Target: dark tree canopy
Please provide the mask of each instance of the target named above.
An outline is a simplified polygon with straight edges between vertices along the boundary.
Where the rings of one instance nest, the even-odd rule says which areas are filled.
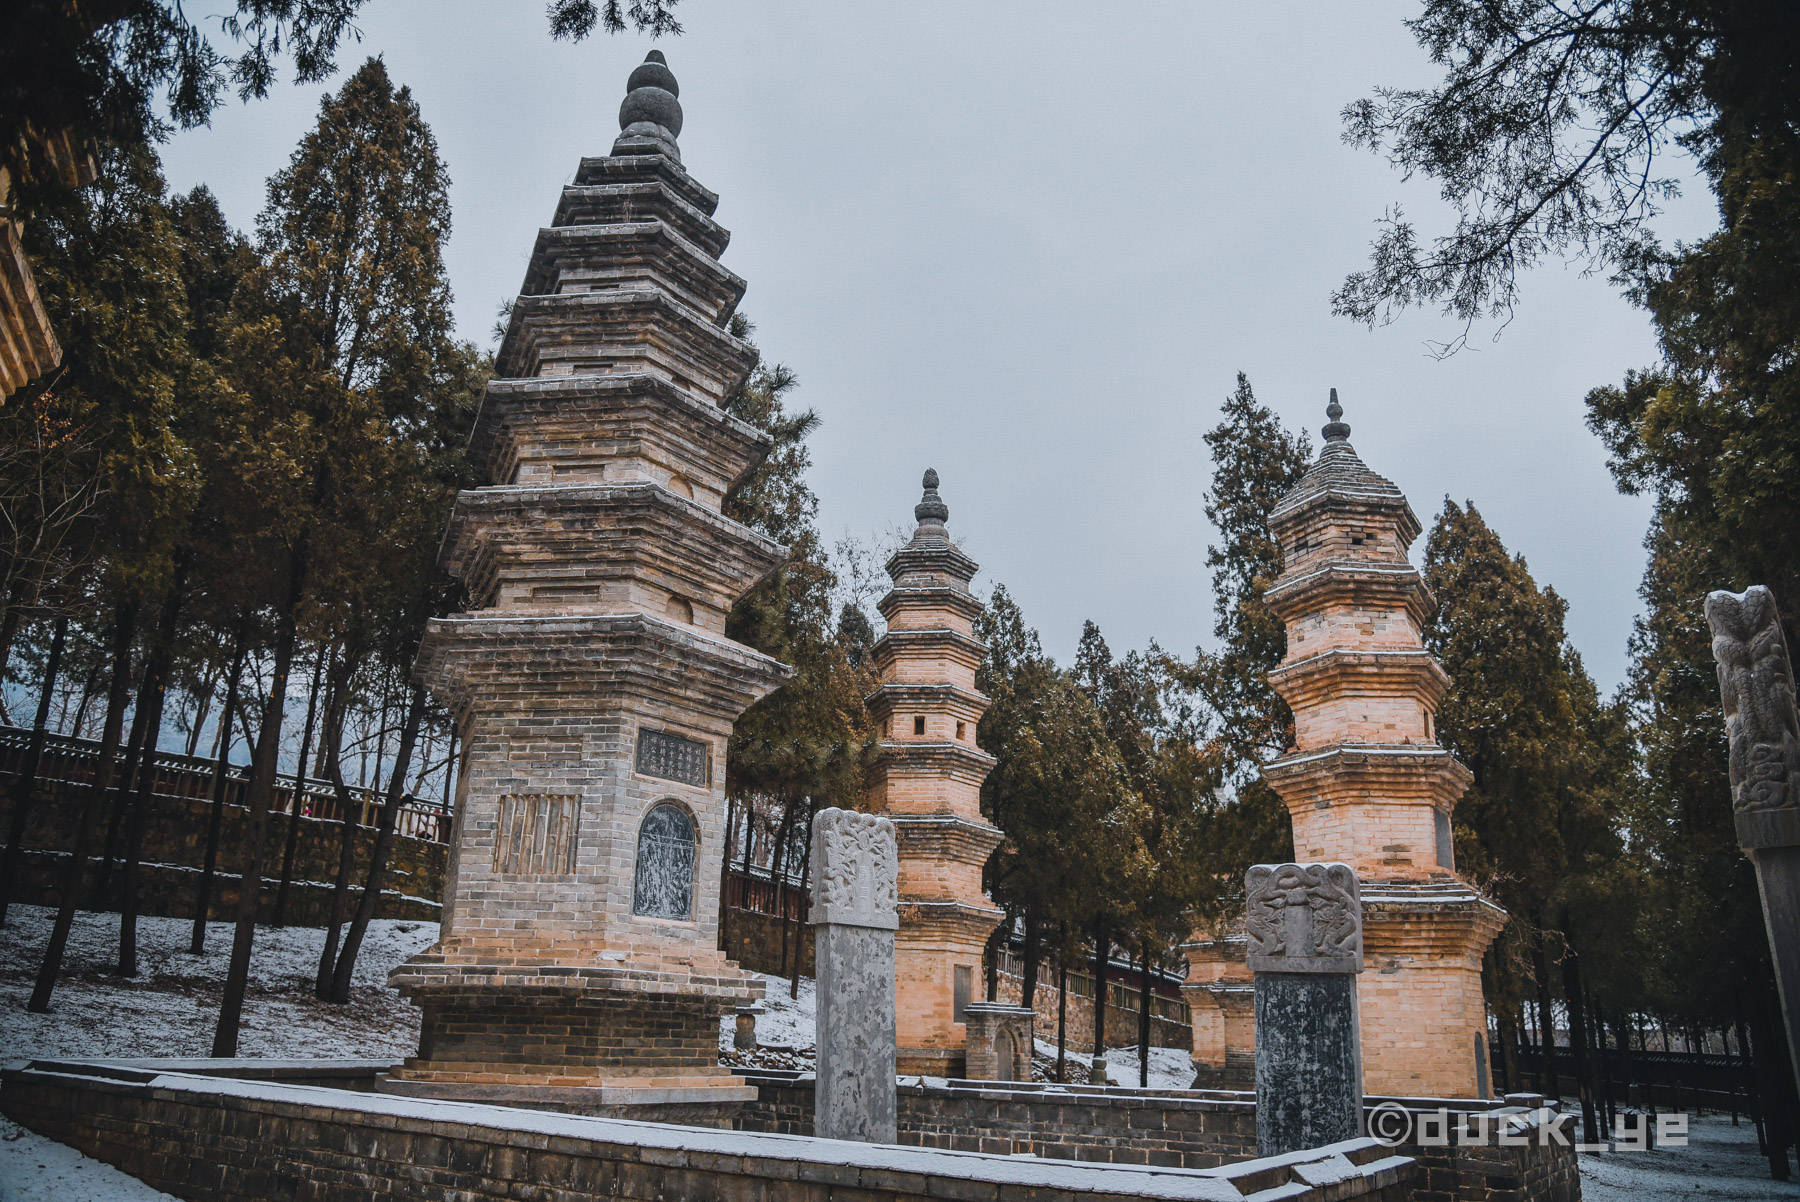
[[[1368,267],[1351,274],[1333,297],[1336,312],[1373,324],[1412,306],[1436,306],[1465,324],[1510,314],[1517,300],[1519,273],[1549,258],[1633,277],[1655,250],[1647,224],[1676,187],[1663,164],[1671,148],[1684,147],[1716,174],[1718,150],[1737,138],[1795,140],[1800,133],[1800,9],[1786,0],[1428,0],[1409,27],[1445,76],[1427,88],[1384,88],[1344,109],[1346,141],[1382,154],[1406,175],[1433,178],[1457,216],[1451,232],[1424,240],[1398,206],[1384,214]]]
[[[335,71],[335,53],[346,36],[361,40],[354,21],[365,0],[240,0],[220,18],[194,17],[179,0],[10,0],[0,17],[0,164],[26,183],[52,184],[56,175],[38,139],[69,130],[79,143],[94,139],[113,141],[159,140],[174,129],[205,125],[230,90],[243,100],[266,97],[284,60],[291,60],[296,83],[318,82]],[[579,40],[599,28],[611,33],[635,28],[655,36],[682,32],[673,15],[676,0],[551,0],[547,12],[554,37]]]

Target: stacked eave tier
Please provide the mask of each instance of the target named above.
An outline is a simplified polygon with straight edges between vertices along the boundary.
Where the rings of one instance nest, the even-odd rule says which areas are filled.
[[[1263,776],[1290,804],[1321,808],[1350,804],[1412,806],[1429,805],[1448,812],[1472,782],[1472,774],[1449,750],[1433,745],[1370,745],[1345,743],[1287,755],[1263,765]]]
[[[655,482],[527,487],[509,486],[464,490],[457,498],[442,558],[445,568],[465,582],[477,604],[510,614],[553,613],[662,612],[673,595],[692,605],[696,624],[720,634],[726,614],[738,597],[783,562],[783,549],[767,537]]]
[[[740,644],[688,626],[640,614],[537,616],[486,614],[433,619],[420,649],[415,675],[461,710],[488,703],[504,708],[527,698],[537,712],[564,711],[586,718],[601,709],[666,706],[729,723],[791,676],[788,666]]]
[[[756,351],[672,296],[653,287],[629,287],[599,292],[520,296],[514,304],[495,370],[499,376],[512,378],[590,374],[621,375],[644,373],[657,375],[718,405],[738,387],[757,361]]]
[[[695,181],[678,163],[664,155],[585,157],[579,166],[574,183],[564,188],[551,223],[553,227],[626,224],[652,220],[665,222],[714,260],[723,254],[731,235],[712,218],[719,197]]]
[[[1361,650],[1338,647],[1282,665],[1269,673],[1270,684],[1294,712],[1296,747],[1308,749],[1339,742],[1380,744],[1429,743],[1436,741],[1429,721],[1449,687],[1449,677],[1426,649]]]
[[[1379,881],[1363,884],[1360,898],[1363,909],[1365,953],[1373,968],[1387,960],[1405,957],[1420,959],[1462,959],[1467,967],[1479,971],[1484,951],[1506,923],[1508,912],[1475,888],[1460,881],[1415,882]]]
[[[1400,548],[1406,548],[1423,529],[1406,498],[1395,484],[1366,467],[1347,441],[1329,441],[1314,464],[1290,492],[1284,495],[1270,512],[1269,526],[1284,543],[1314,527],[1322,527],[1351,518],[1376,518],[1392,524]]]
[[[664,220],[654,219],[613,224],[566,226],[540,230],[521,294],[529,296],[578,294],[637,289],[660,291],[672,296],[715,325],[723,325],[742,298],[746,283]]]
[[[656,375],[590,375],[491,380],[488,385],[469,453],[494,481],[531,485],[570,482],[649,480],[692,488],[694,498],[717,509],[726,495],[768,454],[770,441],[757,430]]]
[[[1290,641],[1294,641],[1294,624],[1307,616],[1333,609],[1404,612],[1412,623],[1414,637],[1435,610],[1436,600],[1416,568],[1407,562],[1390,563],[1363,559],[1335,559],[1296,566],[1283,574],[1264,594],[1269,607],[1290,629]]]

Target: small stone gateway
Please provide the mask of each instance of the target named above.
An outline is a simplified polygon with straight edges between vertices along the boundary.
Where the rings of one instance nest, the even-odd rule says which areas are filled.
[[[892,1144],[896,1141],[896,1092],[895,945],[898,861],[893,824],[884,818],[830,807],[815,816],[812,836],[813,892],[810,922],[815,926],[817,1002],[817,1078],[816,1093],[817,1135],[828,1138]]]
[[[1036,1014],[1032,1008],[992,1002],[971,1002],[965,1009],[967,1036],[965,1076],[971,1080],[1014,1081],[1031,1081],[1031,1062]]]
[[[418,657],[418,676],[455,709],[466,752],[438,944],[395,970],[391,982],[424,1011],[419,1052],[380,1083],[390,1092],[719,1125],[754,1091],[718,1065],[718,1017],[761,995],[760,983],[716,949],[726,744],[739,714],[786,679],[785,667],[723,635],[733,601],[781,562],[784,549],[720,513],[725,494],[769,451],[766,439],[719,408],[755,364],[755,351],[725,329],[745,284],[716,261],[729,236],[711,217],[718,199],[683,170],[676,141],[682,122],[678,85],[658,51],[632,72],[611,156],[584,159],[535,245],[474,433],[471,453],[494,483],[460,493],[442,555],[478,608],[431,623]]]
[[[1248,966],[1255,975],[1257,1155],[1276,1156],[1353,1138],[1360,1134],[1363,1090],[1356,975],[1363,968],[1362,915],[1356,874],[1347,864],[1282,864],[1253,866],[1246,875]]]

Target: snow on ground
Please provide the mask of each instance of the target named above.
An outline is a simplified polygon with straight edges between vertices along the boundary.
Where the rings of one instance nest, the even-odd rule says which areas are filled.
[[[758,1015],[756,1023],[758,1050],[748,1054],[734,1049],[735,1015],[721,1017],[719,1043],[722,1062],[733,1066],[810,1071],[815,1067],[816,1027],[816,986],[813,978],[800,977],[796,997],[790,998],[791,979],[772,974],[761,974],[765,982],[764,1012]]]
[[[176,1202],[173,1198],[116,1169],[85,1156],[69,1147],[36,1134],[0,1117],[0,1198],[8,1202]]]
[[[1149,1050],[1148,1088],[1158,1090],[1185,1090],[1190,1088],[1195,1074],[1190,1051],[1178,1048],[1154,1047]],[[1137,1046],[1107,1049],[1106,1056],[1109,1084],[1139,1087],[1139,1062]]]
[[[1759,1153],[1754,1125],[1746,1118],[1734,1127],[1729,1117],[1721,1115],[1690,1116],[1687,1147],[1659,1146],[1653,1150],[1580,1154],[1580,1171],[1583,1202],[1686,1202],[1690,1200],[1727,1199],[1737,1202],[1769,1202],[1800,1199],[1800,1183],[1771,1181],[1766,1158]]]
[[[32,1014],[24,1009],[55,914],[47,908],[14,904],[0,933],[0,1013],[4,1013],[5,1057],[87,1056],[136,1057],[209,1055],[232,943],[232,924],[210,922],[204,955],[189,955],[190,920],[145,915],[138,920],[139,975],[129,980],[115,976],[118,923],[117,914],[78,912],[49,1014]],[[437,939],[437,923],[377,919],[371,923],[354,974],[350,1003],[340,1006],[319,1002],[310,991],[325,933],[314,927],[258,927],[240,1039],[240,1054],[249,1057],[402,1058],[416,1050],[419,1012],[385,985],[388,970]]]

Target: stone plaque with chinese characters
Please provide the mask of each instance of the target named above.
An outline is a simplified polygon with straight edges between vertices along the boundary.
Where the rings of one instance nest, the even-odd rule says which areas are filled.
[[[709,782],[709,758],[707,744],[658,730],[639,729],[636,751],[636,771],[642,774],[698,787],[706,787]]]

